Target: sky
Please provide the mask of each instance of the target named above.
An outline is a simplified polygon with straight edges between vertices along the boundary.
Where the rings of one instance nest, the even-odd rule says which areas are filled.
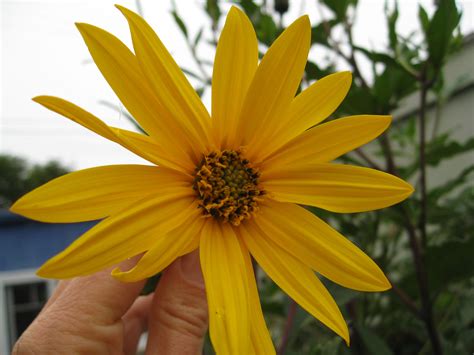
[[[33,163],[43,163],[52,159],[58,160],[73,170],[102,165],[140,163],[146,162],[119,146],[52,112],[33,102],[32,97],[44,94],[58,96],[73,102],[96,115],[110,125],[133,129],[122,114],[99,103],[104,100],[119,106],[120,103],[95,66],[75,26],[74,22],[86,22],[102,27],[122,39],[128,46],[132,44],[125,19],[113,5],[117,2],[133,10],[137,9],[135,0],[0,0],[0,29],[1,33],[0,54],[1,81],[0,92],[0,152],[16,155],[27,159]],[[154,28],[179,65],[191,69],[196,69],[183,37],[170,14],[171,0],[141,0],[145,18]],[[387,35],[383,13],[384,0],[360,0],[354,39],[357,44],[383,50]],[[202,27],[209,27],[208,18],[202,9],[204,0],[176,1],[179,11],[192,36]],[[399,5],[400,11],[399,30],[406,35],[417,26],[418,3],[422,3],[431,14],[433,10],[433,1],[400,0]],[[290,2],[290,9],[283,19],[286,26],[300,15],[307,13],[314,25],[320,21],[321,14],[314,5],[315,1],[295,0]],[[461,28],[465,34],[474,31],[474,0],[464,0],[457,3],[465,10]],[[203,45],[200,49],[201,56],[212,61],[215,52],[210,46]],[[316,48],[309,56],[317,61],[322,55]],[[209,93],[203,99],[207,107],[211,107]],[[227,11],[230,6],[227,1],[222,11]],[[204,32],[204,38],[210,38],[210,33]]]

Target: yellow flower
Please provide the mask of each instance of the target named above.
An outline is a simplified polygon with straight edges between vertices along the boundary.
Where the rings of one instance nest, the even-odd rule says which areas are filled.
[[[208,297],[211,339],[218,354],[275,353],[261,310],[250,255],[281,288],[307,311],[349,342],[348,328],[335,302],[314,272],[348,288],[364,291],[382,291],[390,288],[390,284],[378,266],[363,252],[324,222],[299,205],[309,205],[335,212],[359,212],[387,207],[406,199],[414,191],[409,184],[389,174],[366,168],[328,163],[343,154],[375,138],[389,126],[391,117],[363,115],[343,118],[314,127],[332,113],[344,98],[351,84],[351,73],[341,72],[323,78],[295,97],[304,69],[310,45],[311,28],[307,15],[299,18],[281,34],[258,64],[258,47],[254,30],[246,15],[234,7],[230,10],[217,47],[212,82],[212,119],[192,87],[150,26],[137,14],[118,6],[129,23],[135,54],[114,36],[99,28],[86,24],[76,24],[96,64],[123,104],[149,135],[143,135],[108,126],[90,113],[65,100],[49,96],[36,96],[35,101],[141,156],[156,165],[116,165],[86,169],[55,179],[20,199],[11,209],[15,212],[43,222],[73,222],[104,219],[40,268],[37,275],[61,279],[90,274],[144,252],[134,269],[124,272],[117,268],[111,273],[119,280],[130,282],[146,278],[161,271],[177,258],[198,248]]]

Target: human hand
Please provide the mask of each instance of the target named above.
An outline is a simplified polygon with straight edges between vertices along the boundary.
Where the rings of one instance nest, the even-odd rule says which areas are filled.
[[[122,283],[110,276],[111,269],[93,275],[60,282],[54,293],[36,319],[23,334],[15,345],[12,353],[17,355],[34,354],[135,354],[140,336],[147,328],[149,332],[146,354],[198,354],[202,352],[203,341],[208,325],[208,314],[206,296],[199,261],[199,252],[193,252],[177,260],[166,269],[155,292],[146,296],[138,296],[146,281],[131,283]],[[121,268],[131,268],[136,261],[128,260]]]

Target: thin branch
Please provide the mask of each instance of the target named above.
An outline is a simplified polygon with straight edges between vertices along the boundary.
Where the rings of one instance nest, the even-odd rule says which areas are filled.
[[[428,89],[429,89],[425,80],[421,80],[419,118],[419,147],[420,181],[421,207],[419,222],[419,225],[421,237],[421,242],[424,248],[427,244],[426,228],[427,220],[427,207],[426,164],[426,102]]]
[[[355,57],[354,45],[352,31],[352,24],[351,24],[346,20],[345,24],[345,28],[349,43],[350,47],[350,54],[348,59],[353,68],[355,76],[358,77],[361,82],[361,84],[365,89],[369,89],[369,86],[367,82],[362,75]]]
[[[360,157],[362,159],[372,168],[379,170],[383,170],[377,163],[364,152],[362,148],[359,147],[354,150],[354,153]]]
[[[406,293],[390,280],[390,282],[392,285],[392,290],[407,307],[412,313],[415,316],[420,319],[422,318],[422,317],[419,310],[417,305],[416,304]]]
[[[424,253],[427,243],[427,213],[428,211],[427,196],[426,161],[426,104],[427,94],[435,79],[428,81],[426,79],[426,66],[420,77],[420,96],[419,119],[419,153],[420,175],[420,189],[421,201],[419,223],[419,227],[421,238],[421,247],[422,255],[419,256],[423,265],[424,263]],[[437,355],[441,355],[443,352],[439,336],[434,319],[432,301],[429,294],[429,288],[426,270],[425,269],[419,284],[422,304],[422,308],[425,322],[432,346],[433,354]]]
[[[434,320],[432,302],[430,297],[429,288],[428,277],[424,260],[424,250],[420,245],[417,236],[416,228],[412,221],[408,210],[402,203],[399,207],[405,220],[405,224],[407,229],[412,257],[413,258],[422,307],[421,312],[421,318],[424,322],[432,344],[433,350],[433,354],[438,355],[442,355],[442,350],[437,329],[436,328]],[[391,151],[389,138],[387,136],[386,140],[386,144],[389,149],[386,152],[387,164],[389,168],[389,172],[397,176],[396,170]],[[392,159],[392,163],[388,162]]]
[[[400,176],[399,175],[398,171],[394,158],[393,149],[392,149],[390,140],[388,136],[388,133],[385,133],[380,136],[379,136],[378,140],[384,153],[386,160],[386,171],[394,175]]]
[[[421,317],[423,320],[431,341],[433,349],[433,354],[438,355],[442,355],[442,350],[437,330],[434,321],[432,304],[429,292],[429,286],[427,273],[424,258],[424,250],[420,245],[417,236],[416,228],[412,221],[406,206],[402,204],[399,207],[405,220],[405,224],[407,229],[412,257],[413,258],[422,307],[421,312]],[[389,137],[384,135],[386,137],[381,141],[385,146],[385,150],[388,172],[397,176],[397,170],[393,158]]]
[[[281,355],[285,354],[287,346],[288,346],[290,334],[294,324],[294,319],[296,314],[297,308],[297,304],[294,300],[290,298],[290,302],[286,321],[284,329],[280,346],[279,346],[277,354]]]
[[[434,355],[442,355],[442,350],[438,333],[434,321],[432,303],[430,298],[428,280],[423,255],[424,249],[419,245],[416,227],[412,222],[408,211],[405,205],[400,205],[408,233],[410,246],[415,268],[422,306],[421,315],[430,338]],[[423,76],[416,78],[423,83],[420,99],[420,167],[422,176],[421,180],[422,208],[422,215],[420,219],[420,225],[421,238],[424,246],[426,239],[426,178],[425,133],[426,95],[429,88],[433,83],[434,79],[430,83],[426,83]],[[360,80],[361,84],[365,89],[369,90],[370,88],[360,71],[354,53],[354,49],[351,27],[347,22],[345,27],[348,38],[351,52],[348,56],[344,54],[336,43],[333,50],[337,53],[351,65],[354,73],[354,76]],[[389,137],[385,134],[378,138],[385,155],[388,172],[395,175],[399,175],[397,169],[394,159]],[[330,30],[329,26],[323,26],[329,38],[330,40]],[[413,311],[413,304],[408,308]],[[423,81],[419,80],[423,77]]]

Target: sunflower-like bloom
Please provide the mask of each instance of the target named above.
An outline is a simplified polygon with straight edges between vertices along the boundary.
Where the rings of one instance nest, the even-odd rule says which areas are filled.
[[[104,219],[63,251],[46,262],[38,271],[39,276],[62,279],[91,274],[139,254],[144,254],[135,267],[126,272],[117,268],[111,274],[120,281],[130,282],[147,278],[161,271],[177,258],[198,248],[208,299],[211,340],[218,354],[270,354],[275,352],[262,312],[251,260],[251,255],[275,283],[307,311],[349,342],[348,329],[339,309],[315,272],[343,286],[360,291],[382,291],[390,288],[390,283],[376,264],[356,246],[301,205],[308,205],[339,213],[361,212],[387,207],[406,199],[414,191],[409,184],[389,174],[367,168],[329,163],[337,157],[375,138],[389,126],[391,117],[364,115],[348,117],[317,125],[337,108],[351,85],[351,75],[347,72],[336,73],[319,80],[295,97],[304,69],[310,45],[311,26],[307,15],[299,18],[281,34],[258,64],[258,45],[254,29],[245,14],[234,7],[230,10],[217,46],[212,81],[212,112],[210,116],[196,93],[151,27],[137,14],[118,5],[130,25],[134,53],[110,33],[88,24],[77,24],[94,61],[123,104],[146,131],[145,135],[108,126],[92,114],[65,100],[49,96],[35,97],[36,102],[123,146],[155,165],[112,165],[81,170],[53,180],[20,199],[11,209],[15,212],[43,222],[74,222]]]

